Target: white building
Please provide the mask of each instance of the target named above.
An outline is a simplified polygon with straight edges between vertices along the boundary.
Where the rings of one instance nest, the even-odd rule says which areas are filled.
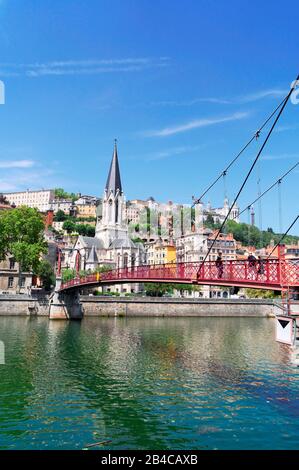
[[[51,202],[51,209],[55,214],[59,211],[63,211],[66,215],[69,215],[74,205],[73,201],[71,200],[56,199],[52,201]]]
[[[49,189],[47,190],[40,190],[32,191],[28,190],[19,192],[5,193],[4,195],[8,201],[11,205],[15,205],[17,207],[24,205],[29,207],[36,208],[41,212],[46,212],[51,209],[51,204],[54,198],[54,189]]]
[[[222,223],[227,215],[229,211],[230,207],[228,198],[225,197],[223,207],[217,208],[212,208],[211,203],[204,204],[202,201],[195,205],[198,206],[201,213],[202,213],[203,221],[205,221],[209,215],[213,217],[214,223]],[[233,207],[231,212],[229,216],[229,220],[235,220],[238,224],[240,220],[239,215],[239,207],[236,203]]]

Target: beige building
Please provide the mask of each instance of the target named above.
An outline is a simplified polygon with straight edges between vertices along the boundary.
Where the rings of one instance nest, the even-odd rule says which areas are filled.
[[[84,217],[86,218],[91,217],[96,218],[96,205],[94,204],[77,204],[75,205],[76,211],[76,217]]]
[[[204,228],[194,232],[190,232],[183,236],[176,239],[177,261],[180,262],[194,262],[203,261],[208,251],[212,244],[217,232],[214,232],[210,229]],[[223,261],[232,260],[236,260],[236,255],[237,243],[232,234],[225,234],[221,233],[218,237],[208,257],[207,261],[215,261],[218,255],[218,252],[221,252]]]
[[[4,195],[9,203],[15,205],[16,207],[24,205],[29,207],[36,208],[41,212],[46,212],[51,209],[51,203],[54,198],[54,190],[50,189],[46,190],[40,190],[32,191],[28,190],[20,192],[9,193],[5,193]]]
[[[156,264],[161,264],[176,263],[176,248],[174,244],[164,243],[160,241],[155,242],[150,242],[145,244],[146,256],[147,264],[151,265]]]
[[[0,261],[0,294],[18,294],[16,293],[25,294],[29,294],[32,284],[32,273],[23,273],[19,274],[19,265],[14,260],[12,256],[8,256],[4,261]],[[18,288],[20,284],[20,289]]]

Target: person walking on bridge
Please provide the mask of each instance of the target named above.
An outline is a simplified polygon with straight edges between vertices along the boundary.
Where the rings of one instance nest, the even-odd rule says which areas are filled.
[[[248,263],[248,278],[254,279],[255,278],[255,274],[256,270],[255,269],[257,261],[256,257],[251,253],[250,253],[247,259]]]
[[[258,257],[257,264],[257,277],[262,276],[264,273],[265,272],[264,261],[262,258],[263,257],[259,255]]]
[[[221,279],[223,275],[223,265],[222,254],[219,250],[217,258],[215,262],[216,267],[218,272],[218,278],[220,278]]]

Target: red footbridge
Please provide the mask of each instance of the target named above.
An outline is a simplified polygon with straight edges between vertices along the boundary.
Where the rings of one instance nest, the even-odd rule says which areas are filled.
[[[146,265],[112,270],[102,273],[91,274],[84,277],[77,277],[61,284],[59,291],[66,292],[75,289],[113,284],[136,283],[171,283],[225,286],[264,289],[280,291],[291,288],[296,290],[299,289],[299,259],[282,259],[279,258],[275,259],[264,259],[260,265],[257,261],[254,265],[248,261],[238,260],[224,261],[220,268],[212,261],[203,262],[177,263],[154,265]]]

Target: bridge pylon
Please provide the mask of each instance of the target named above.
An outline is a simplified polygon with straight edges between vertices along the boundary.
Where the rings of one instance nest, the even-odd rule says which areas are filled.
[[[56,276],[56,283],[54,292],[50,298],[49,303],[49,319],[54,320],[81,320],[83,315],[82,307],[80,301],[80,297],[79,290],[77,289],[70,291],[63,292],[59,291],[61,286],[62,280],[60,276]]]

